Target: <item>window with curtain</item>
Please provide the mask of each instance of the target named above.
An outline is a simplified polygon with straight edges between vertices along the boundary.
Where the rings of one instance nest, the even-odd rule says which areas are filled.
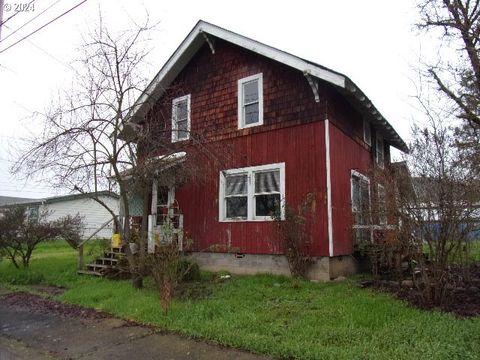
[[[282,202],[285,196],[285,177],[284,173],[285,165],[283,163],[237,169],[227,170],[220,173],[220,221],[237,220],[272,220],[274,216],[283,216],[284,210],[282,206]]]

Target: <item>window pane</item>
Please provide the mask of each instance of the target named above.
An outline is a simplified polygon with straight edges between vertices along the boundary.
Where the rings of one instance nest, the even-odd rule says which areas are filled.
[[[157,207],[166,207],[168,204],[168,194],[169,190],[168,187],[164,186],[159,186],[157,192]]]
[[[264,172],[255,173],[255,193],[259,193],[280,192],[280,173],[279,169],[274,171]]]
[[[369,228],[356,228],[358,229],[354,229],[354,234],[355,240],[357,244],[371,242],[371,232]]]
[[[244,84],[243,86],[244,100],[244,104],[249,104],[249,103],[258,101],[259,97],[258,88],[258,80],[255,80]]]
[[[255,195],[255,216],[274,216],[280,214],[280,194],[273,194],[269,195]]]
[[[360,180],[358,177],[354,176],[353,178],[352,176],[352,207],[354,211],[358,211],[360,208]]]
[[[257,103],[252,103],[254,104],[246,105],[244,110],[245,112],[245,123],[246,125],[255,123],[259,122],[259,104]]]
[[[364,121],[364,141],[369,145],[371,145],[371,126],[369,122],[365,120]]]
[[[356,176],[352,176],[352,207],[354,218],[354,224],[361,225],[366,225],[368,222],[370,208],[369,191],[369,183],[363,179]]]
[[[246,195],[247,193],[247,174],[241,174],[237,175],[228,175],[226,178],[226,189],[225,194],[226,196],[235,195]]]
[[[187,100],[184,100],[176,104],[175,109],[175,118],[177,121],[182,120],[186,120],[188,117],[188,107]]]
[[[376,150],[377,164],[382,167],[384,166],[384,146],[383,139],[379,137],[377,137],[376,144]]]
[[[178,133],[177,138],[180,139],[187,139],[188,137],[188,121],[186,120],[182,121],[177,121],[177,125]]]
[[[226,198],[226,218],[247,218],[247,199],[246,195],[241,197],[232,197]]]
[[[379,223],[382,224],[387,224],[387,217],[386,196],[386,191],[384,187],[380,185],[378,187],[378,209],[379,215],[378,213],[379,219]]]

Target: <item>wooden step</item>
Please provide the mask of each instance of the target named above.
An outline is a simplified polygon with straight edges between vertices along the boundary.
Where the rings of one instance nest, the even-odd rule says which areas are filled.
[[[87,269],[95,271],[98,269],[103,270],[103,269],[112,268],[112,266],[111,265],[95,264],[87,264]]]
[[[119,260],[115,258],[105,257],[100,257],[95,260],[96,264],[101,264],[115,266],[118,262]]]
[[[84,275],[88,275],[102,277],[103,275],[102,273],[94,271],[86,270],[79,270],[78,269],[77,274]]]
[[[110,258],[117,259],[126,255],[124,254],[126,253],[120,252],[104,251],[104,257],[106,258]]]
[[[86,264],[86,270],[79,270],[78,274],[90,275],[102,277],[107,276],[118,273],[124,273],[117,268],[118,261],[123,258],[125,254],[121,248],[110,247],[110,248],[105,250],[103,255],[96,258],[94,263]]]

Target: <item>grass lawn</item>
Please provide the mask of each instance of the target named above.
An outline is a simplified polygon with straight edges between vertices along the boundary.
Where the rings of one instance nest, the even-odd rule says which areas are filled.
[[[134,290],[129,281],[113,281],[76,275],[76,253],[63,243],[48,243],[37,249],[29,270],[17,270],[5,260],[0,263],[0,283],[9,287],[41,282],[52,285],[63,286],[68,289],[63,295],[57,296],[57,300],[100,309],[123,318],[135,320],[187,335],[211,340],[224,344],[278,357],[308,359],[480,359],[480,318],[465,320],[458,319],[451,315],[413,309],[388,295],[358,288],[352,280],[339,283],[314,283],[269,275],[239,276],[225,282],[211,281],[217,276],[207,273],[201,285],[210,290],[209,296],[195,300],[175,300],[168,315],[162,313],[157,293],[150,285],[141,290]]]

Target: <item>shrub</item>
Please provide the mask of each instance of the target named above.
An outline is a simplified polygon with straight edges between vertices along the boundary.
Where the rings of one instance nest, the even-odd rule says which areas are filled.
[[[314,193],[309,193],[300,206],[296,209],[285,204],[285,219],[281,218],[280,214],[275,215],[275,222],[277,233],[282,243],[292,276],[305,278],[309,267],[313,262],[312,258],[307,255],[310,243],[308,229],[308,221],[311,214],[315,208],[315,199],[316,197]]]
[[[186,259],[182,259],[179,264],[178,270],[181,281],[188,282],[194,281],[198,281],[201,279],[201,275],[199,265]]]

